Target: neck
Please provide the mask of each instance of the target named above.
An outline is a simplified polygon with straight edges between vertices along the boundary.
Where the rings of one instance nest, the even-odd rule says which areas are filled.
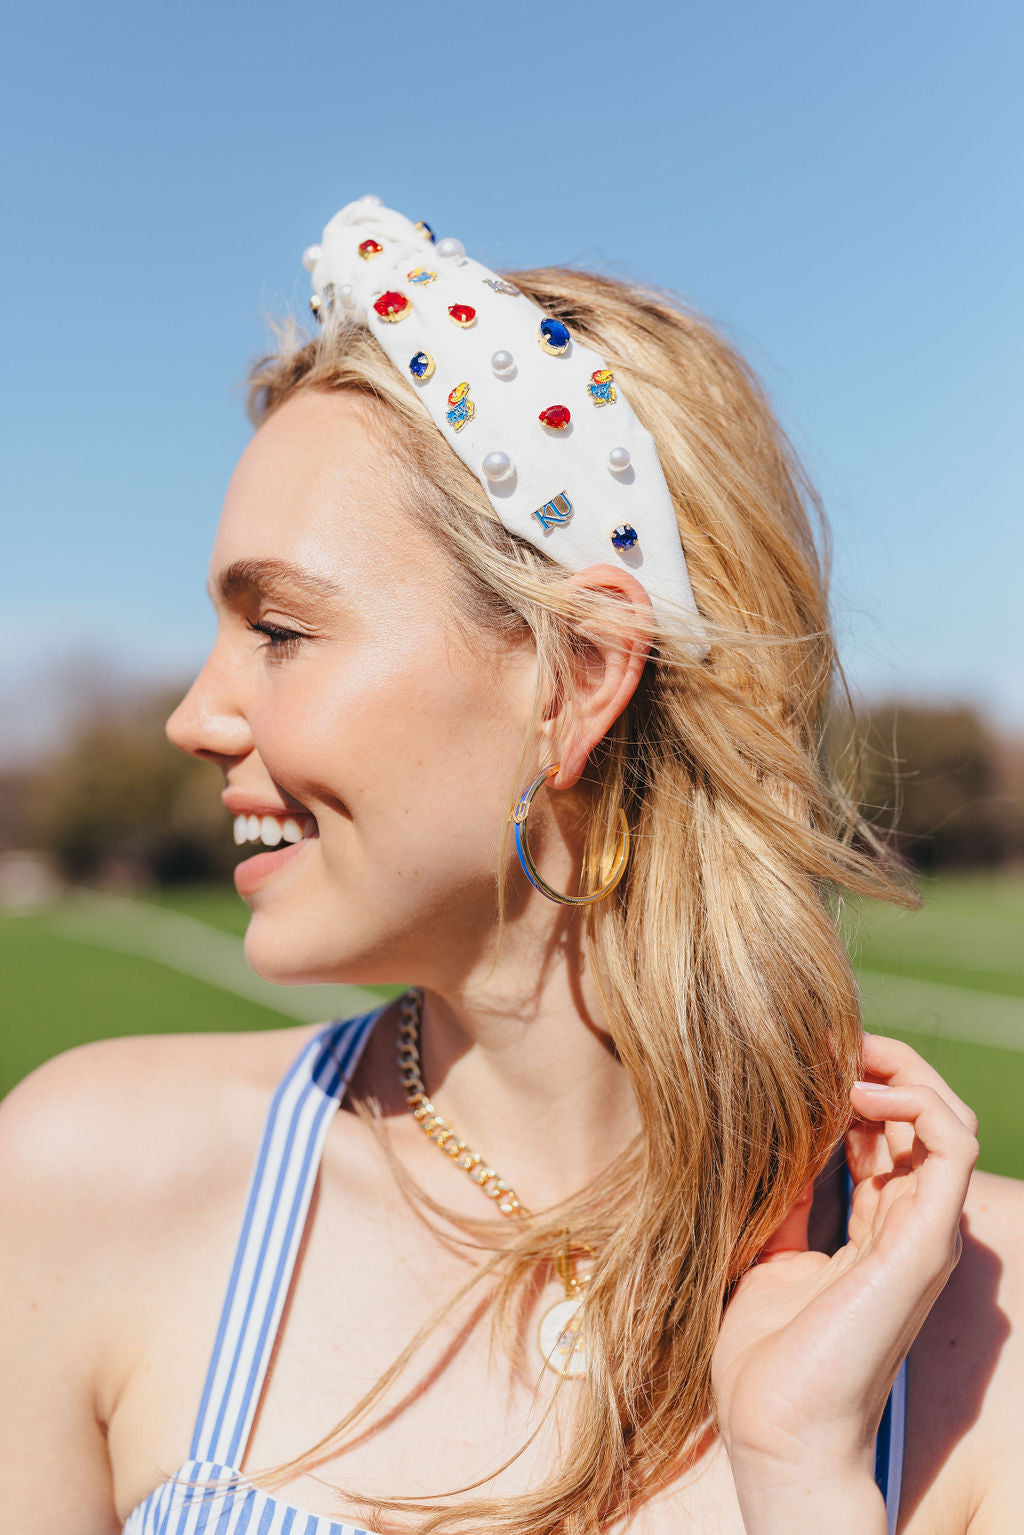
[[[536,914],[523,912],[507,924],[500,947],[453,970],[457,957],[437,934],[430,958],[413,968],[424,991],[421,1036],[421,1067],[425,1086],[438,1114],[510,1184],[526,1207],[539,1211],[575,1195],[622,1155],[638,1132],[639,1120],[631,1086],[613,1047],[594,980],[583,953],[584,915],[563,909],[551,918],[543,907],[536,915],[547,921],[543,932],[533,931]],[[817,1181],[809,1235],[812,1249],[832,1251],[845,1240],[842,1203],[843,1150],[840,1145]],[[395,1060],[396,1026],[376,1031],[361,1087],[401,1118],[409,1116]]]
[[[582,952],[582,913],[560,913],[546,943],[527,942],[519,921],[508,924],[500,951],[462,976],[425,979],[421,1037],[422,1075],[438,1114],[513,1186],[526,1206],[540,1210],[580,1191],[627,1147],[639,1127],[631,1086],[612,1046],[595,987]],[[395,1073],[394,1060],[381,1060],[380,1068]],[[388,1030],[388,1050],[393,1047],[394,1033]]]

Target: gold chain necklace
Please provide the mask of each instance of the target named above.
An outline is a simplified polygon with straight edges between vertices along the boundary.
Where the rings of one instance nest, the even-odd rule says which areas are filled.
[[[512,1187],[483,1156],[468,1145],[439,1114],[427,1093],[422,1075],[420,1043],[423,994],[420,988],[411,988],[402,998],[397,1053],[398,1067],[408,1107],[425,1134],[492,1200],[503,1215],[516,1220],[528,1219],[531,1212],[525,1207]],[[584,1374],[587,1364],[581,1334],[583,1294],[586,1280],[576,1276],[569,1234],[565,1231],[563,1244],[555,1260],[555,1269],[564,1287],[565,1297],[547,1309],[539,1323],[537,1341],[544,1362],[559,1374],[574,1376]]]

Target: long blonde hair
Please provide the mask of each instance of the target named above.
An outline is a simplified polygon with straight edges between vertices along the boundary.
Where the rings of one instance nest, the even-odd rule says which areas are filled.
[[[565,1225],[599,1252],[585,1311],[591,1369],[577,1396],[567,1450],[545,1484],[517,1497],[450,1501],[379,1500],[374,1509],[416,1512],[419,1529],[487,1529],[525,1535],[596,1531],[667,1482],[714,1422],[710,1364],[729,1290],[832,1151],[849,1123],[848,1089],[857,1072],[861,1023],[857,987],[836,921],[842,890],[915,904],[899,864],[860,815],[822,747],[827,713],[844,694],[828,616],[826,535],[819,502],[754,375],[732,345],[671,294],[582,271],[555,267],[505,274],[528,296],[606,358],[640,419],[654,435],[676,510],[694,592],[713,644],[705,659],[696,658],[683,628],[663,622],[635,698],[588,764],[595,849],[621,806],[629,820],[633,848],[627,878],[587,919],[587,949],[602,989],[608,1027],[635,1094],[642,1131],[631,1152],[575,1199],[495,1241],[482,1273],[495,1278],[502,1317],[551,1254]],[[400,471],[407,511],[431,528],[448,552],[470,621],[534,637],[544,688],[572,671],[582,610],[565,592],[561,568],[501,526],[480,484],[447,445],[422,404],[362,323],[332,317],[312,341],[293,328],[251,374],[250,411],[257,424],[298,390],[352,390],[363,396]],[[325,1460],[414,1354],[415,1338],[366,1399],[316,1446],[273,1472],[288,1477]],[[621,604],[609,604],[603,621],[622,622]]]

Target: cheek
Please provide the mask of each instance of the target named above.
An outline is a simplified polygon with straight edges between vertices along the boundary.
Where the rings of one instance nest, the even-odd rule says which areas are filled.
[[[362,836],[377,843],[391,831],[409,836],[411,820],[479,834],[484,827],[501,827],[521,746],[526,709],[522,697],[529,680],[477,664],[425,639],[422,643],[402,649],[383,643],[350,667],[325,651],[271,679],[251,721],[256,746],[271,775],[303,802],[337,803],[354,821]]]

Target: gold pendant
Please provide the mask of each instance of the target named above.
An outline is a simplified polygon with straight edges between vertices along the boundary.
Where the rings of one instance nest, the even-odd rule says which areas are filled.
[[[554,1260],[555,1271],[564,1288],[564,1298],[550,1306],[541,1317],[538,1328],[538,1345],[545,1364],[560,1375],[577,1377],[586,1373],[588,1364],[582,1333],[584,1291],[590,1275],[577,1275],[577,1254],[581,1251],[594,1258],[595,1254],[588,1244],[572,1242],[568,1230],[563,1229],[561,1246]]]
[[[545,1365],[563,1376],[580,1376],[586,1372],[587,1362],[581,1334],[583,1297],[573,1296],[557,1301],[541,1317],[538,1328],[538,1343]]]

